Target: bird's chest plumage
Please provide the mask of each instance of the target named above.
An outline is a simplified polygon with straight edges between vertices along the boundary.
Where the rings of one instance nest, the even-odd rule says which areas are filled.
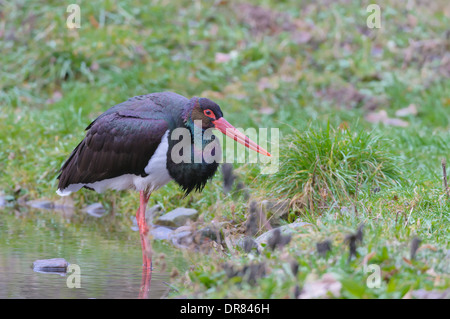
[[[194,190],[201,191],[204,187],[207,181],[213,177],[218,167],[218,160],[221,156],[221,149],[220,144],[214,136],[208,140],[203,140],[199,146],[195,146],[195,143],[190,143],[183,149],[174,146],[181,141],[168,139],[169,145],[167,155],[167,168],[170,175],[182,188],[187,194]],[[183,156],[183,152],[188,152],[190,156]]]
[[[171,139],[171,131],[167,130],[162,138],[160,144],[148,163],[144,170],[147,176],[143,177],[136,177],[134,180],[135,188],[139,190],[146,189],[150,191],[158,189],[172,180],[179,184],[186,193],[196,190],[201,191],[209,179],[213,177],[218,167],[218,160],[221,155],[221,148],[218,140],[213,137],[208,140],[202,140],[201,144],[197,148],[194,143],[189,143],[186,147],[186,151],[190,153],[190,156],[182,158],[185,160],[175,159],[179,154],[173,146],[181,141]]]

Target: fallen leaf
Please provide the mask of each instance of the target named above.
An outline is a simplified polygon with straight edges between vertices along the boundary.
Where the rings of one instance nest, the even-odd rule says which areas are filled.
[[[234,50],[229,53],[225,53],[217,52],[215,55],[215,62],[218,63],[225,63],[230,61],[238,56],[238,52]]]
[[[417,107],[414,105],[416,104],[410,104],[408,107],[397,110],[395,114],[398,117],[405,117],[411,115],[417,116],[416,115],[418,114]]]
[[[338,129],[343,130],[348,130],[349,128],[349,123],[347,121],[343,121],[343,123],[342,121],[338,127]]]
[[[433,251],[437,251],[437,248],[436,247],[429,244],[425,244],[421,246],[420,247],[417,251],[418,252],[424,249],[429,249]]]
[[[300,299],[325,298],[332,297],[340,297],[340,292],[343,285],[338,281],[337,281],[333,275],[329,273],[325,273],[319,281],[306,282],[303,288],[297,298]]]
[[[383,123],[387,125],[402,127],[406,127],[410,124],[409,123],[400,119],[394,118],[387,118]]]
[[[273,108],[269,107],[263,107],[259,109],[259,113],[267,115],[271,115],[276,112],[275,111]]]
[[[362,263],[364,266],[368,264],[368,260],[369,262],[371,258],[372,259],[376,254],[374,251],[365,256]]]
[[[365,117],[366,121],[370,122],[371,123],[380,123],[380,122],[386,125],[405,127],[409,125],[409,123],[400,119],[394,118],[389,118],[387,113],[385,110],[381,110],[378,112],[372,112],[368,113]]]
[[[99,29],[99,24],[93,15],[90,15],[89,18],[89,20],[92,26],[97,29],[98,27]]]
[[[407,264],[412,265],[412,262],[408,259],[405,257],[402,258]]]

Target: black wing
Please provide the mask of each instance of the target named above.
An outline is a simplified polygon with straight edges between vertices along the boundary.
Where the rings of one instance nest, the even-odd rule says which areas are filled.
[[[142,117],[140,112],[122,109],[103,114],[88,126],[86,136],[83,140],[74,150],[62,167],[60,171],[58,188],[62,190],[71,184],[81,183],[86,184],[127,174],[146,176],[144,169],[160,143],[162,137],[168,128],[167,120]]]

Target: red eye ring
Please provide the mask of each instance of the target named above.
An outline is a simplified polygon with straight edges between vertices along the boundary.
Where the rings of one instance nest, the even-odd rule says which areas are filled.
[[[205,111],[204,109],[204,114],[208,117],[213,118],[211,119],[216,119],[216,118],[214,114],[210,109],[206,109]]]

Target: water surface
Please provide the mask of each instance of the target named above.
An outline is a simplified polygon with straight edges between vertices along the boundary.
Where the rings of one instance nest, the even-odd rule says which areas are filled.
[[[140,247],[139,234],[130,229],[130,220],[132,214],[122,216],[107,214],[99,219],[82,212],[62,212],[46,210],[32,210],[21,207],[20,209],[0,209],[0,298],[137,298],[141,287],[142,271],[142,257]],[[168,272],[174,267],[183,269],[183,262],[178,251],[166,243],[154,242],[154,266],[150,286],[149,298],[166,298],[171,291]],[[79,265],[81,273],[81,288],[69,288],[67,284],[68,274],[36,273],[31,266],[36,259],[64,258],[71,264]],[[157,258],[164,252],[165,259]]]

